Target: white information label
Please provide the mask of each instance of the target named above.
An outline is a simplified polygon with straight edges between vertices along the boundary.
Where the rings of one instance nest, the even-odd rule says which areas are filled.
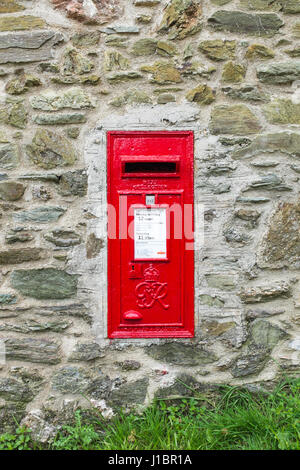
[[[149,209],[143,208],[134,208],[134,255],[135,259],[167,259],[167,238],[166,215],[166,208],[153,208]]]

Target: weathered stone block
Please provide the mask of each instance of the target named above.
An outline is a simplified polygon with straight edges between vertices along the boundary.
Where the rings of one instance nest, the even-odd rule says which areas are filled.
[[[18,146],[14,144],[7,144],[5,145],[0,145],[0,169],[13,169],[17,167],[19,162],[19,157]]]
[[[33,117],[33,122],[34,122],[40,125],[62,125],[75,124],[86,123],[87,119],[84,113],[80,113],[67,113],[61,114],[63,113],[47,114],[40,114]]]
[[[5,251],[0,251],[0,265],[15,264],[19,264],[25,262],[36,261],[42,259],[44,252],[44,250],[40,248],[36,248],[32,248],[12,249]]]
[[[0,17],[0,31],[17,31],[37,29],[41,29],[46,26],[45,21],[41,18],[29,15],[24,16],[10,16]]]
[[[21,5],[14,0],[0,0],[0,14],[7,13],[13,13],[21,11],[25,9],[25,7]]]
[[[26,92],[31,88],[33,87],[40,86],[41,82],[39,78],[30,74],[22,74],[22,75],[8,82],[5,87],[6,92],[13,95],[18,95],[22,94]]]
[[[208,24],[216,31],[229,31],[227,32],[259,36],[274,36],[284,24],[278,15],[272,13],[268,14],[250,14],[239,11],[224,11],[216,11],[208,20]]]
[[[242,65],[236,64],[230,61],[224,65],[222,73],[222,81],[226,83],[239,83],[243,81],[246,73],[246,68]]]
[[[280,153],[287,154],[292,156],[299,157],[300,155],[300,134],[292,132],[281,132],[259,135],[254,138],[250,144],[241,149],[234,150],[233,157],[236,158],[240,158],[245,156],[250,157],[254,156],[260,153]]]
[[[263,238],[259,252],[258,260],[258,264],[260,267],[279,268],[298,265],[300,253],[300,201],[295,202],[283,202],[278,205],[270,220],[267,231]]]
[[[209,126],[212,134],[230,134],[239,135],[256,134],[262,129],[259,121],[252,111],[244,105],[234,105],[232,106],[224,105],[214,107],[211,114],[211,120]]]
[[[13,214],[14,220],[18,222],[28,222],[43,223],[47,223],[53,221],[55,221],[64,214],[65,210],[64,208],[57,206],[46,206],[44,207],[37,207],[33,209],[25,211],[21,211]]]
[[[212,60],[221,61],[230,59],[234,59],[235,55],[236,47],[236,41],[233,41],[216,39],[214,40],[208,40],[200,42],[199,46],[199,50],[206,56]]]
[[[77,245],[81,243],[81,236],[72,230],[64,229],[54,229],[54,230],[48,233],[44,234],[44,238],[48,241],[59,247],[69,247]]]
[[[280,341],[287,338],[288,334],[283,330],[276,325],[272,325],[269,321],[265,320],[258,319],[253,321],[250,328],[250,338],[251,342],[255,344],[258,347],[264,348],[270,350],[274,348],[277,344]]]
[[[198,85],[197,87],[187,93],[186,98],[188,101],[192,102],[196,102],[203,105],[207,105],[212,103],[215,99],[215,92],[209,86],[205,85]]]
[[[167,6],[161,23],[157,31],[168,35],[170,39],[182,39],[195,34],[201,30],[202,26],[200,19],[202,15],[202,3],[198,0],[171,0]]]
[[[162,84],[178,83],[182,82],[179,70],[172,63],[162,62],[157,62],[150,66],[146,65],[140,68],[141,70],[147,72],[152,73],[152,77],[150,80],[151,83]]]
[[[246,101],[268,101],[268,96],[262,92],[257,87],[250,85],[245,85],[238,88],[228,87],[223,87],[222,90],[224,93],[232,98],[241,100]]]
[[[82,368],[78,368],[73,366],[64,366],[54,373],[52,380],[52,389],[61,393],[66,394],[80,394],[86,391],[87,388],[90,381],[90,376],[87,371]]]
[[[172,342],[174,343],[168,343],[157,345],[152,345],[146,348],[144,351],[156,360],[166,363],[182,366],[195,366],[212,363],[216,360],[216,356],[212,353],[198,346],[189,345],[180,343]]]
[[[43,339],[25,338],[20,339],[9,339],[5,340],[6,352],[6,358],[9,360],[14,360],[46,364],[55,364],[59,363],[61,359],[59,346],[56,342]]]
[[[64,173],[60,178],[59,185],[59,191],[62,195],[67,196],[73,195],[74,196],[85,196],[87,192],[87,174],[86,170],[75,170]]]
[[[145,400],[147,392],[149,380],[148,378],[143,378],[132,382],[123,384],[119,388],[115,388],[110,394],[108,399],[108,403],[112,406],[119,408],[120,407],[122,408],[130,406],[134,406],[138,404],[143,404]]]
[[[72,144],[63,136],[47,129],[38,129],[36,132],[31,145],[26,146],[26,151],[32,162],[38,166],[47,169],[51,169],[57,167],[72,165],[76,160],[77,156]]]
[[[280,297],[286,298],[291,296],[290,284],[286,282],[282,281],[282,282],[279,281],[269,285],[257,286],[250,287],[243,289],[240,295],[241,299],[244,303],[255,303],[268,301]]]
[[[37,95],[31,98],[30,102],[32,107],[39,110],[46,111],[56,111],[64,109],[80,109],[91,108],[95,107],[94,101],[90,95],[83,90],[79,88],[73,88],[63,93],[48,92],[43,95]]]
[[[20,199],[23,195],[25,190],[25,186],[21,183],[19,183],[11,181],[6,181],[8,182],[4,182],[0,183],[0,199],[4,200],[5,201],[15,201]]]
[[[275,54],[271,49],[264,45],[258,44],[252,44],[252,45],[248,47],[245,57],[248,59],[252,60],[257,59],[268,59],[272,58],[276,55]]]
[[[264,107],[264,113],[268,121],[274,124],[300,124],[300,104],[294,103],[288,99],[276,99]]]
[[[25,296],[40,299],[60,299],[69,298],[75,296],[77,291],[77,276],[66,273],[65,271],[53,268],[43,268],[39,269],[23,270],[14,271],[11,275],[11,281],[12,287]]]
[[[104,352],[97,343],[91,342],[87,343],[77,343],[74,349],[68,359],[70,362],[75,361],[91,361],[105,356]]]
[[[244,377],[255,374],[259,374],[264,368],[269,358],[268,352],[263,348],[252,348],[238,356],[238,358],[234,361],[233,366],[231,370],[231,374],[236,378],[240,377]]]
[[[257,76],[260,81],[264,83],[275,84],[289,84],[296,80],[298,80],[300,76],[300,61],[288,61],[284,62],[278,62],[271,64],[259,66],[257,69]]]

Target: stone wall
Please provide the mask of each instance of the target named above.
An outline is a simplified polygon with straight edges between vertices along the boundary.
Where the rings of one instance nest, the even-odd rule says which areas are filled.
[[[299,197],[300,151],[300,1],[293,0],[0,0],[0,214],[1,218],[0,281],[0,426],[4,430],[13,422],[13,415],[41,433],[40,438],[46,439],[53,432],[55,423],[71,415],[76,407],[96,407],[107,417],[120,405],[126,407],[147,404],[155,397],[191,394],[191,390],[209,390],[221,383],[270,388],[283,376],[299,373],[300,277],[300,201]],[[192,129],[195,134],[195,202],[204,205],[204,227],[196,213],[196,238],[197,244],[195,273],[196,335],[193,340],[108,340],[106,333],[106,150],[105,133],[114,129]]]

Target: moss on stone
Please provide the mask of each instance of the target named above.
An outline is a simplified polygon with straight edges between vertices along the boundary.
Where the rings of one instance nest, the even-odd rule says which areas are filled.
[[[222,81],[225,83],[239,83],[243,81],[245,77],[246,72],[246,68],[242,65],[236,64],[231,61],[224,65],[222,73]]]
[[[25,16],[15,16],[17,17],[10,16],[0,17],[0,31],[16,31],[36,29],[44,28],[46,25],[45,21],[41,18],[33,16],[27,15]]]

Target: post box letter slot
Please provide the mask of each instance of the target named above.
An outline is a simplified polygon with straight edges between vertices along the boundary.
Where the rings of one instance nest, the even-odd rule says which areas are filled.
[[[125,162],[124,173],[141,173],[145,174],[150,173],[175,173],[177,170],[177,163],[169,161],[169,162],[162,161],[158,162],[146,161],[138,161],[134,162]]]

